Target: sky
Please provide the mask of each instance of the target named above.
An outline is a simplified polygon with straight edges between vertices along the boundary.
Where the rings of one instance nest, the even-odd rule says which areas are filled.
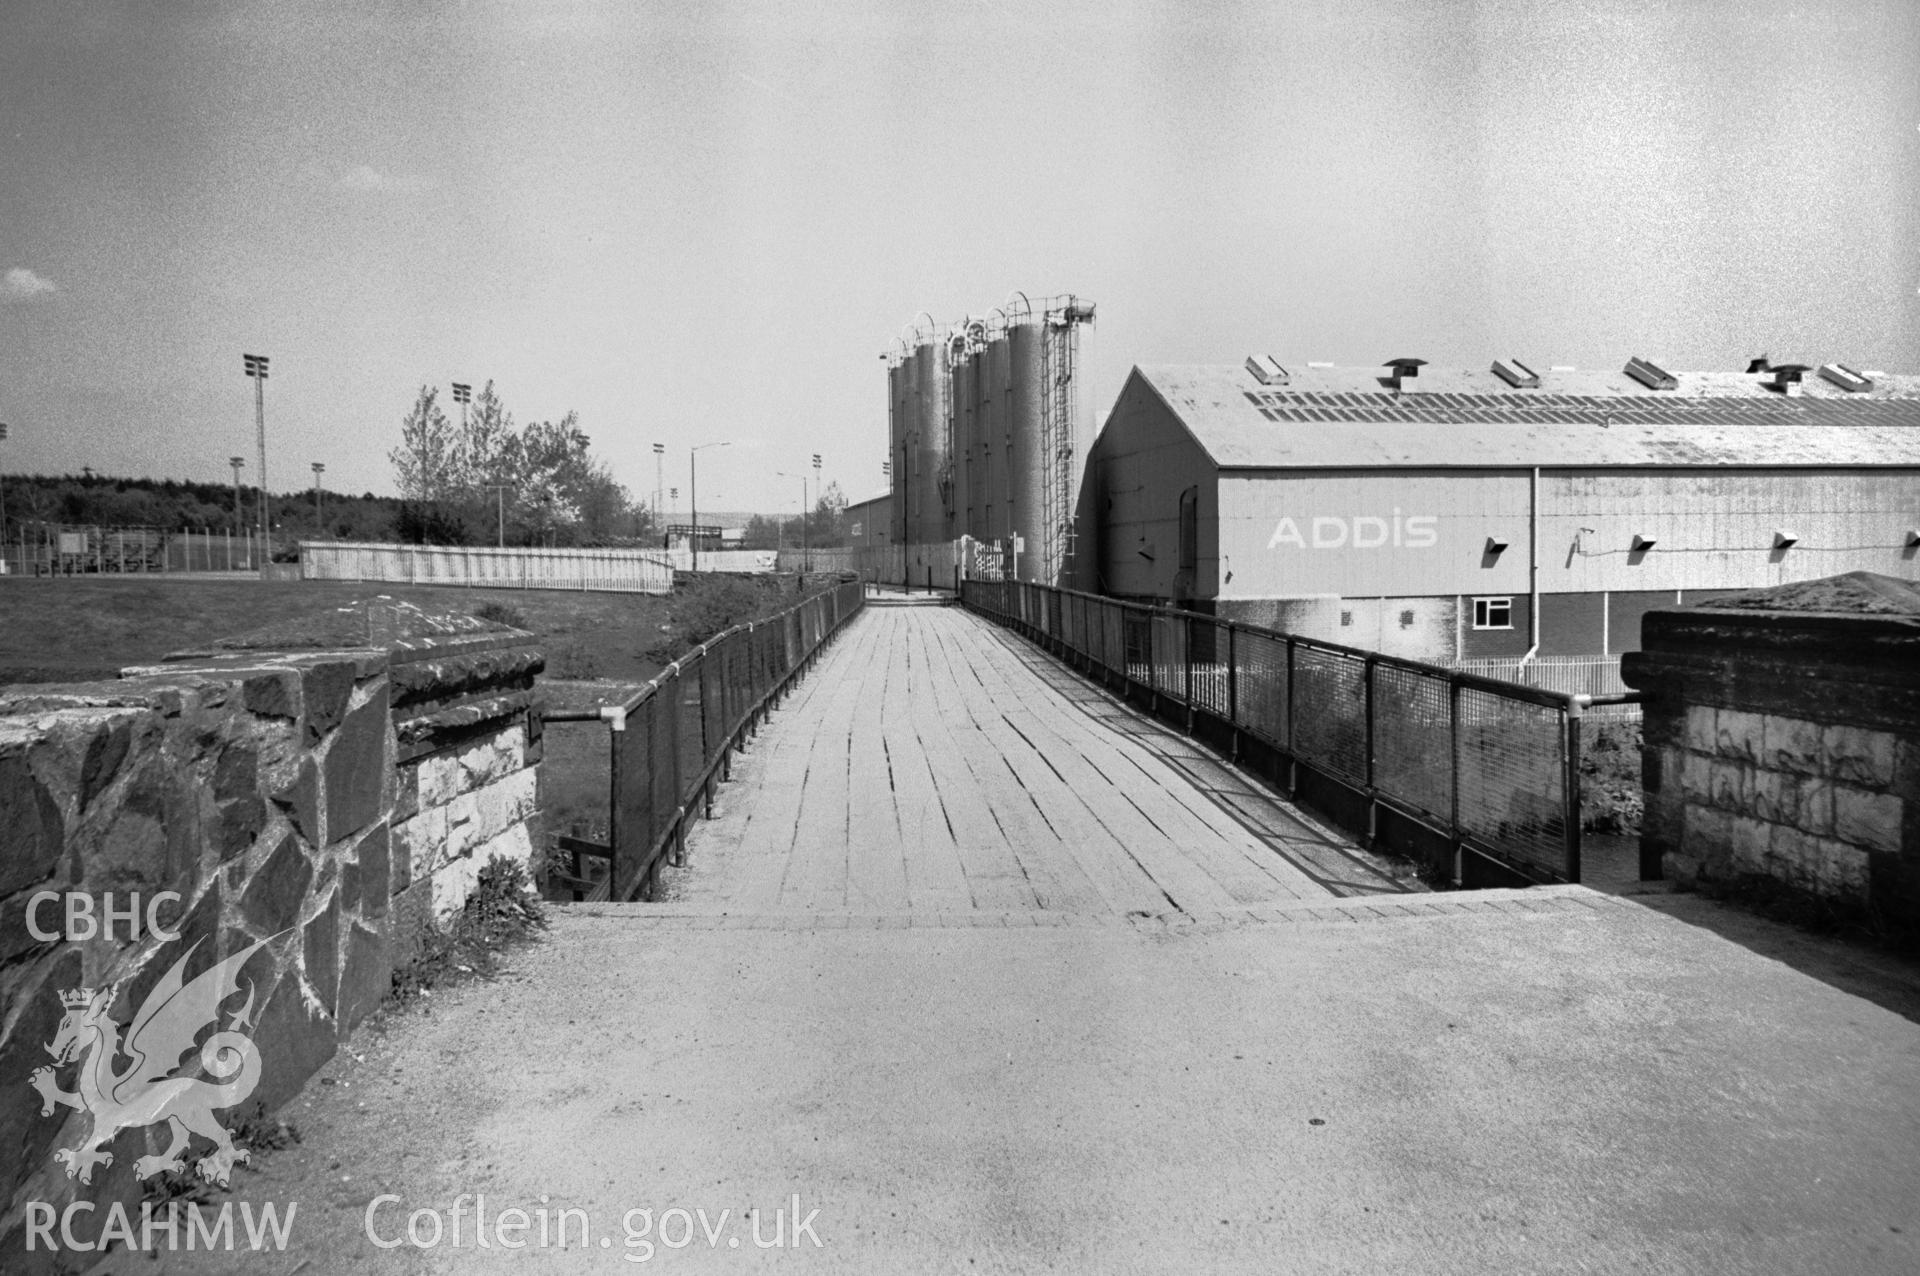
[[[8,0],[0,9],[0,423],[0,471],[108,473],[227,481],[229,455],[254,456],[254,404],[241,353],[267,354],[268,477],[276,491],[305,486],[319,460],[333,491],[394,491],[388,455],[419,386],[491,380],[521,422],[577,413],[597,452],[637,497],[652,498],[657,442],[685,502],[690,448],[701,443],[702,508],[792,511],[813,452],[851,500],[880,493],[887,450],[884,351],[921,310],[948,322],[1027,295],[1074,293],[1099,305],[1088,347],[1098,417],[1134,363],[1424,359],[1616,368],[1635,354],[1680,368],[1742,368],[1752,355],[1920,373],[1920,6],[1910,0],[1768,3],[1764,0],[1292,0],[1288,3],[966,0],[783,4],[580,2],[247,3]]]

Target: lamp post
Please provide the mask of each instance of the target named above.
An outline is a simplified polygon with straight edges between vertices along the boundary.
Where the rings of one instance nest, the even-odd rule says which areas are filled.
[[[697,452],[709,448],[730,446],[730,441],[707,443],[693,447],[690,451],[690,486],[692,569],[696,573],[698,569],[698,548],[699,532],[697,512]]]
[[[499,547],[504,548],[504,495],[511,485],[504,483],[483,484],[483,489],[494,491],[497,497],[497,508],[498,522],[497,543]]]
[[[319,534],[323,505],[322,498],[321,477],[326,467],[324,463],[312,461],[311,466],[314,476],[314,500],[316,520],[316,535]]]
[[[0,574],[6,571],[6,543],[5,530],[6,524],[4,498],[4,479],[0,477]],[[0,441],[4,441],[8,434],[8,425],[0,421]],[[25,570],[24,551],[23,552],[22,572]]]
[[[462,434],[465,435],[468,423],[468,407],[471,397],[471,385],[464,383],[451,383],[451,388],[454,400],[462,407]]]
[[[264,426],[264,382],[268,377],[269,357],[243,353],[246,375],[255,381],[257,445],[260,474],[258,482],[258,514],[263,558],[261,568],[263,578],[270,574],[271,556],[269,513],[269,500],[267,488],[266,440]]]
[[[813,491],[822,491],[820,479],[821,475],[822,461],[821,454],[815,452],[812,456],[813,479]],[[806,570],[811,571],[810,541],[803,551]],[[805,521],[810,511],[804,507],[804,490],[803,493],[803,532],[806,527]]]

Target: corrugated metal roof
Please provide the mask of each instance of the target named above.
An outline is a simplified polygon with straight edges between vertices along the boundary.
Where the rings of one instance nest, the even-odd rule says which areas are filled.
[[[1264,386],[1238,365],[1151,365],[1134,369],[1174,411],[1218,465],[1229,468],[1410,466],[1434,467],[1587,466],[1920,466],[1920,376],[1877,376],[1874,391],[1852,394],[1811,377],[1800,395],[1786,396],[1763,388],[1764,376],[1715,372],[1675,372],[1676,390],[1653,391],[1620,371],[1542,371],[1540,389],[1515,390],[1490,371],[1424,367],[1410,392],[1395,395],[1384,386],[1385,368],[1300,368],[1284,388]]]

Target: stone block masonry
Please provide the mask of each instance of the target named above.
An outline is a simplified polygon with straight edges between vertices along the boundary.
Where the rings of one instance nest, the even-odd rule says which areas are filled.
[[[1644,772],[1648,808],[1642,834],[1644,858],[1657,855],[1664,874],[1684,883],[1762,876],[1837,902],[1920,922],[1920,592],[1912,583],[1864,572],[1650,613],[1643,628],[1644,650],[1623,658],[1623,679],[1646,693]]]
[[[0,1252],[19,1255],[24,1201],[139,1201],[135,1160],[168,1146],[165,1124],[124,1130],[83,1185],[51,1153],[82,1142],[91,1113],[62,1106],[46,1117],[27,1076],[43,1064],[66,1011],[60,994],[79,987],[113,990],[107,1014],[123,1031],[172,966],[186,956],[185,979],[265,940],[237,976],[240,993],[220,1003],[222,1029],[235,1014],[259,1053],[258,1084],[243,1106],[217,1114],[230,1127],[257,1101],[270,1110],[289,1099],[387,993],[395,966],[415,952],[423,926],[456,913],[492,854],[527,860],[541,737],[531,692],[544,660],[520,631],[439,625],[379,648],[287,651],[234,646],[127,672],[119,682],[0,689],[0,1077],[13,1080],[0,1088]],[[73,1090],[76,1069],[61,1067],[56,1085]],[[196,1139],[188,1164],[210,1150]]]

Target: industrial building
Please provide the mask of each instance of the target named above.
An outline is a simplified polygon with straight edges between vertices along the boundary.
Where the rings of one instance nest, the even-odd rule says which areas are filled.
[[[891,502],[888,538],[911,571],[916,547],[946,546],[966,538],[989,551],[973,555],[975,571],[1059,584],[1073,576],[1079,493],[1091,431],[1084,334],[1094,317],[1094,303],[1070,295],[1032,301],[1017,292],[1004,305],[952,325],[916,321],[887,353]]]
[[[1401,359],[1377,369],[1287,364],[1259,356],[1241,365],[1135,367],[1090,451],[1079,513],[1077,587],[1114,596],[1167,602],[1347,644],[1427,660],[1608,655],[1638,648],[1640,618],[1649,608],[1859,569],[1913,578],[1920,541],[1920,377],[1755,362],[1749,373],[1675,373],[1637,357],[1619,372],[1533,368],[1507,359],[1485,371],[1440,369]]]
[[[878,554],[893,543],[891,520],[892,496],[885,494],[846,506],[844,513],[847,530],[847,543],[851,549],[870,555]]]

